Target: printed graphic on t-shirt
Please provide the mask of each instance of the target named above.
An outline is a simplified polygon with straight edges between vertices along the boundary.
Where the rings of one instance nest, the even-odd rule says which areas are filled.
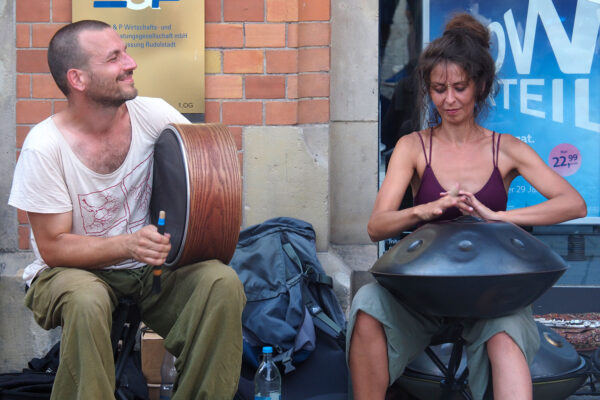
[[[152,185],[152,171],[153,159],[151,154],[137,166],[117,184],[101,190],[85,194],[78,194],[79,205],[82,221],[82,228],[86,235],[97,236],[111,236],[124,233],[133,233],[147,223]]]
[[[129,223],[129,231],[134,232],[148,223],[150,201],[152,190],[153,152],[150,156],[128,175],[123,179],[123,188],[127,191],[128,207],[128,213],[130,214]],[[142,180],[136,176],[136,171],[143,174]]]

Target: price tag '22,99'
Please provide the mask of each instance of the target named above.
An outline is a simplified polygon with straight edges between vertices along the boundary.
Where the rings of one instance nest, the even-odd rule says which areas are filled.
[[[562,143],[553,148],[549,155],[548,162],[551,168],[563,177],[573,175],[580,168],[582,161],[580,152],[575,146],[566,143]]]

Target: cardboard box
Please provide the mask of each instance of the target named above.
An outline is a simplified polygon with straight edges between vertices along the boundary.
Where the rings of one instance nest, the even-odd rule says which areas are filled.
[[[158,384],[148,384],[149,400],[160,400],[160,385]]]
[[[156,384],[160,385],[161,379],[160,368],[166,351],[163,345],[163,338],[154,332],[150,331],[143,332],[141,343],[141,354],[142,372],[148,384]]]

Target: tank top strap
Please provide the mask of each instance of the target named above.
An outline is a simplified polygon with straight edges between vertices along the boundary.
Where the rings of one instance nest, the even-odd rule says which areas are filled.
[[[432,160],[432,147],[433,131],[433,127],[431,127],[430,130],[430,135],[429,152],[429,164],[431,164]]]
[[[493,131],[492,141],[493,159],[493,164],[496,169],[498,166],[499,150],[501,134],[497,133],[497,140],[496,137],[496,133],[497,132]]]
[[[427,153],[425,147],[424,141],[420,132],[418,130],[417,133],[421,142],[422,147],[426,163],[426,165],[428,165],[430,164],[430,160],[428,160]],[[431,141],[430,143],[430,156],[431,154]]]

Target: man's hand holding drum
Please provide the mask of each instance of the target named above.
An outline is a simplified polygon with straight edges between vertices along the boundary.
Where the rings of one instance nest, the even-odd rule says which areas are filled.
[[[158,232],[157,227],[153,225],[147,225],[134,233],[126,237],[125,240],[128,251],[132,258],[145,264],[155,266],[159,266],[165,263],[166,259],[171,248],[170,237],[169,232],[162,235]]]

